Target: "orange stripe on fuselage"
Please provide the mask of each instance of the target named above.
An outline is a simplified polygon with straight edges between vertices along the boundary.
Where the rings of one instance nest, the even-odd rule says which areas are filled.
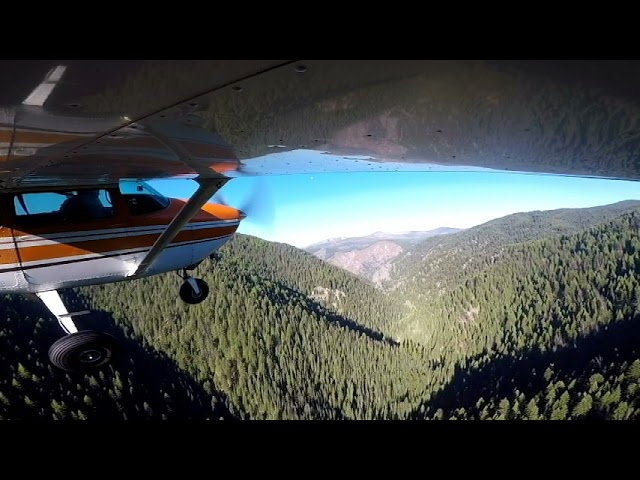
[[[37,144],[37,143],[50,145],[84,139],[94,135],[93,133],[80,134],[74,133],[47,132],[27,131],[23,131],[17,130],[14,135],[13,140],[14,144],[28,143],[29,144]]]
[[[19,253],[22,263],[56,259],[96,253],[106,254],[116,251],[140,248],[150,248],[158,238],[159,234],[148,234],[135,236],[109,239],[80,241],[50,245],[27,247],[19,247]],[[181,242],[213,239],[233,234],[239,226],[235,225],[227,227],[216,227],[191,231],[180,232],[173,241],[172,244]],[[0,264],[9,262],[3,262],[0,257]]]
[[[13,130],[11,129],[7,130],[3,129],[0,129],[0,143],[11,143],[11,141],[13,134]]]
[[[167,208],[151,214],[130,217],[129,221],[125,221],[122,217],[72,224],[49,225],[45,227],[34,227],[27,229],[18,225],[13,226],[15,236],[33,235],[37,236],[70,232],[78,232],[132,227],[169,225],[182,208],[186,200],[171,199],[171,203]],[[190,224],[220,220],[239,220],[239,214],[237,210],[228,206],[208,203],[193,217]],[[9,229],[0,229],[0,237],[11,235]]]

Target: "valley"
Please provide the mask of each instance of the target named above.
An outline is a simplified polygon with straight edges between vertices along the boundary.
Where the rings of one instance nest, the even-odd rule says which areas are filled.
[[[57,325],[40,303],[25,297],[3,295],[0,323],[0,414],[3,419],[132,419],[136,418],[253,419],[630,419],[640,416],[640,202],[628,201],[601,207],[518,213],[461,231],[420,232],[395,237],[379,233],[357,239],[339,239],[302,249],[239,234],[220,250],[222,260],[206,260],[196,272],[210,284],[212,294],[200,305],[186,306],[176,296],[180,279],[175,275],[161,275],[132,282],[65,290],[62,297],[76,310],[90,309],[95,313],[81,320],[112,334],[123,343],[123,355],[94,375],[58,372],[47,362],[47,347],[59,334]]]

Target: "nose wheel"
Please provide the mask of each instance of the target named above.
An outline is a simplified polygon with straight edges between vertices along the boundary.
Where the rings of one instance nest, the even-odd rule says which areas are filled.
[[[179,294],[181,299],[188,304],[196,304],[200,303],[206,299],[209,293],[209,288],[205,280],[187,277],[180,288]]]

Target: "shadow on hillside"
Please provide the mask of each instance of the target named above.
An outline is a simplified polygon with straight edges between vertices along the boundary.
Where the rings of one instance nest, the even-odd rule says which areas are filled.
[[[93,329],[111,334],[118,340],[119,350],[111,363],[90,373],[100,383],[103,378],[116,376],[116,372],[129,388],[125,388],[122,394],[122,403],[130,406],[124,410],[128,418],[160,418],[160,415],[141,411],[135,405],[147,401],[151,404],[154,400],[160,408],[166,407],[158,392],[170,392],[171,412],[166,418],[177,419],[233,419],[234,415],[230,413],[226,396],[220,392],[207,393],[201,384],[165,354],[152,348],[141,338],[126,333],[124,328],[116,323],[110,312],[92,309],[89,315],[76,317],[75,321],[79,329]],[[36,297],[27,298],[11,294],[11,307],[23,315],[46,320],[45,328],[38,340],[37,351],[37,360],[46,365],[50,365],[47,353],[49,346],[62,335],[62,331],[55,319]],[[49,370],[51,377],[46,381],[84,385],[85,373],[67,373],[52,366]],[[112,404],[106,396],[112,393],[104,388],[98,393],[104,397],[99,399],[95,390],[90,391],[97,415],[92,418],[102,418],[99,406],[104,405],[104,418],[113,418]],[[82,297],[72,290],[60,291],[69,311],[79,311],[85,309]],[[21,342],[29,343],[29,339],[16,338]]]
[[[550,366],[555,374],[552,381],[581,378],[585,373],[601,372],[605,367],[613,362],[619,363],[632,361],[639,357],[637,353],[640,349],[640,315],[634,318],[615,322],[601,328],[597,331],[577,339],[575,346],[559,348],[555,351],[532,350],[521,354],[522,358],[511,356],[502,356],[494,359],[475,369],[456,367],[453,379],[428,402],[423,407],[430,407],[433,414],[440,407],[446,412],[458,408],[472,409],[481,397],[499,399],[512,396],[516,388],[528,398],[544,390],[549,383],[543,374]],[[470,358],[467,364],[482,358],[486,353]],[[421,414],[417,410],[413,412],[412,418],[420,418]]]
[[[400,344],[392,339],[387,337],[381,332],[369,327],[362,325],[347,317],[327,308],[314,299],[280,282],[273,282],[282,290],[288,294],[288,302],[292,300],[300,303],[306,305],[307,309],[323,316],[331,324],[335,324],[343,328],[362,334],[375,341],[382,342],[395,346]],[[271,301],[277,304],[285,300],[280,297],[271,290],[266,290],[267,295]]]

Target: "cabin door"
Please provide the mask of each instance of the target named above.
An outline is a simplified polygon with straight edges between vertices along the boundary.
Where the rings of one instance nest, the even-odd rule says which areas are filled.
[[[13,228],[19,260],[26,279],[32,290],[54,289],[93,283],[97,278],[102,283],[122,279],[132,267],[122,260],[121,238],[128,235],[126,221],[122,216],[121,208],[113,202],[120,197],[117,189],[90,189],[44,192],[30,192],[13,195],[14,213]]]

